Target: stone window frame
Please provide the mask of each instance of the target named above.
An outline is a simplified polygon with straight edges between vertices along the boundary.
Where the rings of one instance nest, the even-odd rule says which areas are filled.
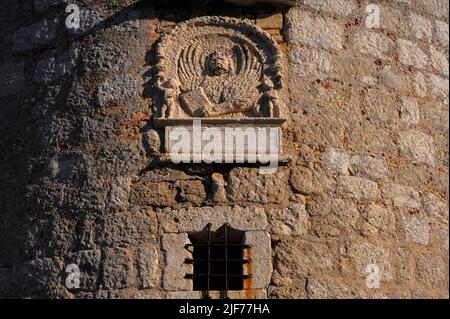
[[[244,264],[243,275],[251,274],[253,278],[244,280],[244,290],[235,291],[229,291],[228,297],[232,299],[267,299],[267,292],[271,279],[273,267],[272,260],[271,237],[265,230],[267,226],[267,220],[263,207],[239,207],[217,206],[215,207],[207,207],[175,209],[161,209],[157,211],[162,233],[162,247],[165,265],[163,272],[162,288],[168,292],[167,298],[180,299],[203,299],[203,291],[193,291],[193,280],[184,278],[187,273],[193,273],[193,265],[185,263],[186,258],[192,258],[192,254],[185,246],[190,244],[189,233],[202,231],[208,223],[212,223],[211,230],[215,231],[227,223],[233,228],[244,232],[244,244],[252,247],[245,250],[244,258],[253,260],[250,264]],[[210,291],[210,298],[215,299],[221,297],[221,291]]]

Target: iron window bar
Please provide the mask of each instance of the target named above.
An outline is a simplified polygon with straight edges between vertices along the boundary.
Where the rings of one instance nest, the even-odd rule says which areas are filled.
[[[241,262],[244,264],[248,264],[252,262],[252,260],[250,259],[233,259],[227,258],[229,259],[221,258],[210,258],[209,260],[211,261],[222,261],[237,262]],[[194,259],[192,258],[186,258],[185,261],[186,264],[191,264],[198,261],[209,261],[207,260],[209,259],[203,258],[205,259],[199,258]]]
[[[206,266],[207,272],[205,273],[195,273],[195,267],[193,274],[186,274],[185,279],[206,278],[206,286],[205,297],[209,299],[210,297],[211,283],[211,278],[224,277],[224,290],[221,290],[225,299],[228,299],[229,282],[229,278],[239,278],[243,280],[252,278],[252,274],[229,274],[228,262],[232,262],[234,263],[238,262],[242,263],[242,265],[251,263],[252,259],[238,258],[228,258],[228,248],[232,247],[244,249],[251,248],[250,245],[238,243],[229,243],[229,231],[230,226],[227,222],[223,227],[223,243],[213,242],[212,243],[211,234],[212,223],[208,223],[206,227],[207,235],[207,243],[192,243],[185,245],[185,248],[193,247],[194,248],[207,248],[206,258],[186,258],[185,263],[190,264],[194,264],[197,262],[203,262],[207,264]],[[224,269],[223,273],[212,273],[211,268],[211,262],[223,262]],[[224,258],[211,258],[211,248],[221,248],[222,246],[224,250]]]

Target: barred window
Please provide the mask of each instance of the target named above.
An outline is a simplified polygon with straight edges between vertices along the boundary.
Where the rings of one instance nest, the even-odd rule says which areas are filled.
[[[244,232],[232,228],[227,224],[224,225],[215,232],[211,231],[211,224],[207,224],[204,231],[188,234],[191,242],[187,247],[192,247],[192,258],[189,258],[184,262],[193,264],[193,273],[185,275],[187,279],[193,279],[193,291],[201,291],[205,292],[205,297],[209,299],[209,291],[223,291],[223,298],[228,298],[228,290],[242,290],[244,286],[244,279],[251,277],[251,274],[244,274],[243,270],[244,264],[252,262],[244,258],[244,250],[250,246],[244,244]]]

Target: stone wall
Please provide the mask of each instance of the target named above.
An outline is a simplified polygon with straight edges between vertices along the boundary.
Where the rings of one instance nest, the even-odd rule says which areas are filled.
[[[8,0],[2,2],[0,37],[0,142],[2,153],[0,172],[0,297],[101,298],[154,298],[199,297],[187,289],[173,285],[181,270],[170,268],[183,237],[205,221],[233,221],[241,227],[271,241],[260,252],[263,278],[254,284],[251,295],[236,292],[234,297],[281,298],[448,298],[448,75],[448,2],[443,0],[394,0],[390,1],[338,0],[263,1],[258,5],[248,1],[229,1],[249,5],[242,7],[220,2],[194,2],[119,0],[112,1]],[[154,88],[155,46],[160,36],[183,20],[204,15],[223,15],[247,19],[268,31],[281,46],[284,56],[284,92],[288,121],[283,128],[283,148],[292,160],[273,175],[260,175],[257,168],[247,165],[173,165],[157,161],[163,132],[152,126],[153,102],[159,97]],[[78,4],[81,10],[81,31],[68,30],[65,26],[67,2]],[[66,267],[75,263],[81,271],[80,289],[68,289]],[[380,10],[380,27],[368,28],[366,8],[375,3]],[[381,271],[378,289],[367,284],[373,264]]]

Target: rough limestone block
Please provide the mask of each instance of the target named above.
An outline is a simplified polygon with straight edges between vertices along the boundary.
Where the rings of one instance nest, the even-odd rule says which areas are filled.
[[[129,287],[133,284],[133,264],[130,253],[127,249],[121,248],[107,248],[104,253],[105,259],[103,266],[103,283],[106,288],[113,289],[120,289],[124,288]]]
[[[308,298],[315,299],[341,299],[358,298],[356,290],[351,288],[340,280],[333,278],[323,278],[308,278],[307,286],[306,289]]]
[[[158,248],[160,247],[154,246],[150,246],[138,250],[136,254],[136,261],[138,273],[139,286],[141,289],[156,288],[159,283],[159,267]]]
[[[342,67],[336,60],[335,56],[325,51],[312,48],[305,47],[299,44],[294,44],[288,53],[290,71],[297,75],[305,77],[308,76],[324,76],[337,75]]]
[[[101,260],[101,250],[84,250],[78,252],[76,257],[75,264],[79,267],[80,271],[80,288],[85,290],[90,289],[96,289],[97,281],[99,273]]]
[[[338,173],[344,175],[349,175],[350,156],[344,152],[338,150],[334,148],[328,148],[322,155],[321,157],[323,165],[327,170]]]
[[[57,27],[59,22],[55,19],[44,19],[40,21],[29,26],[18,29],[12,36],[13,46],[14,51],[24,51],[33,49],[41,45],[46,44],[53,40],[56,36]]]
[[[246,253],[248,257],[255,261],[266,261],[272,259],[271,248],[271,239],[269,234],[263,231],[246,231],[245,236],[244,243],[250,246],[251,252],[247,251]]]
[[[401,107],[400,112],[402,121],[403,121],[408,124],[413,125],[417,125],[420,121],[420,112],[418,103],[416,99],[411,97],[410,97],[405,96],[401,97]]]
[[[420,209],[421,207],[420,199],[419,194],[414,188],[410,187],[393,184],[389,183],[384,187],[383,192],[385,197],[392,199],[393,206],[397,208],[407,208]]]
[[[0,97],[10,96],[20,92],[25,86],[25,78],[24,71],[25,63],[21,62],[17,63],[7,61],[0,65]]]
[[[281,14],[273,14],[275,15],[261,16],[257,17],[256,22],[256,24],[260,27],[264,29],[277,29],[281,30],[283,27],[283,15]]]
[[[352,0],[303,0],[299,2],[313,9],[322,12],[333,15],[337,15],[345,17],[350,15],[358,9],[356,2]]]
[[[428,82],[431,88],[431,93],[434,98],[444,101],[445,104],[448,105],[449,93],[449,79],[433,74],[429,74]]]
[[[446,258],[448,262],[448,257],[440,256],[433,252],[426,252],[426,253],[419,255],[416,261],[416,278],[418,282],[426,286],[434,288],[439,287],[447,287],[448,291],[448,265],[443,258]]]
[[[447,77],[449,76],[449,64],[448,59],[445,53],[432,46],[430,48],[430,55],[432,67],[439,73]]]
[[[292,169],[289,181],[294,190],[299,193],[305,195],[310,195],[312,194],[317,195],[328,192],[335,188],[335,184],[333,180],[327,176],[324,172],[312,169],[308,167],[303,166],[299,166]]]
[[[214,231],[221,227],[228,222],[232,228],[243,230],[264,230],[267,225],[267,219],[264,209],[260,207],[242,207],[236,206],[232,207],[226,206],[217,206],[215,207],[210,207],[190,208],[175,210],[170,209],[158,210],[158,219],[164,232],[172,233],[187,232],[197,232],[202,230],[206,227],[208,223],[212,223],[212,230]]]
[[[377,199],[379,196],[379,192],[377,183],[360,177],[348,176],[339,176],[338,179],[337,193],[344,196],[359,200],[367,200],[371,201]]]
[[[350,261],[355,268],[356,275],[364,278],[367,276],[366,267],[372,264],[377,265],[380,271],[381,281],[386,281],[388,282],[394,280],[394,270],[391,261],[390,251],[386,248],[376,245],[369,243],[364,243],[351,242],[347,248],[347,252],[346,253]]]
[[[236,203],[243,202],[251,202],[260,204],[275,203],[279,203],[283,201],[286,188],[287,176],[286,171],[282,168],[280,166],[275,174],[260,174],[258,169],[240,167],[238,168],[233,168],[230,173],[227,182],[227,188],[229,197]]]
[[[318,197],[317,199],[307,204],[307,210],[309,214],[311,229],[321,237],[336,237],[341,235],[341,233],[353,233],[356,229],[357,223],[360,216],[355,202],[351,200],[338,199],[326,197]]]
[[[34,6],[36,10],[36,11],[41,12],[53,6],[65,3],[67,1],[65,0],[34,0]]]
[[[381,180],[386,177],[387,169],[385,161],[371,156],[352,156],[350,164],[350,170],[352,173],[352,175],[361,176],[373,180]]]
[[[433,26],[430,20],[427,19],[420,15],[414,14],[416,13],[411,13],[409,16],[409,23],[408,25],[411,29],[412,34],[418,39],[423,39],[428,41],[431,42],[433,35]]]
[[[361,215],[364,221],[361,226],[361,230],[364,235],[369,236],[375,236],[379,235],[383,238],[390,237],[395,233],[395,227],[396,221],[395,216],[393,212],[381,206],[373,203],[367,206]]]
[[[36,67],[33,79],[36,83],[40,83],[47,84],[55,81],[66,75],[71,74],[72,70],[76,64],[76,58],[77,54],[76,51],[71,51],[64,53],[60,55],[55,55],[55,51],[53,51],[45,57],[39,61]]]
[[[431,193],[425,193],[422,197],[422,205],[425,211],[430,218],[435,220],[435,222],[438,222],[448,226],[449,216],[449,208],[447,203],[441,198]]]
[[[436,32],[436,36],[438,40],[438,41],[443,47],[448,49],[449,45],[449,25],[446,23],[442,21],[436,20],[436,29],[435,27]]]
[[[398,145],[399,149],[401,155],[412,162],[412,163],[429,165],[430,166],[434,166],[434,138],[420,131],[415,129],[410,129],[412,130],[404,131],[399,133]]]
[[[422,214],[418,214],[410,215],[408,213],[404,213],[404,214],[400,216],[398,221],[399,227],[399,231],[402,236],[406,241],[419,244],[423,246],[427,245],[429,241],[430,233],[430,227],[429,222],[427,217]]]
[[[363,54],[370,55],[382,59],[386,59],[390,50],[392,49],[393,45],[393,41],[383,34],[382,33],[365,30],[358,33],[353,37],[352,42],[353,47],[358,51]]]
[[[170,291],[192,291],[193,287],[193,280],[185,278],[185,274],[193,274],[193,265],[184,263],[186,258],[192,258],[192,253],[184,246],[190,243],[188,236],[185,232],[181,234],[164,234],[162,238],[162,247],[165,257],[165,265],[163,269],[163,289]]]
[[[317,48],[339,50],[343,48],[343,27],[332,19],[313,15],[303,10],[295,8],[289,10],[286,16],[287,26],[286,33],[287,31],[287,41],[290,43],[302,43]]]
[[[429,62],[427,54],[415,43],[408,40],[400,39],[397,41],[399,58],[400,62],[408,66],[412,66],[418,69],[425,69],[428,65]]]
[[[251,275],[251,279],[244,279],[244,290],[267,289],[270,283],[273,269],[272,260],[268,259],[263,260],[259,259],[260,260],[255,260],[250,264],[244,264],[243,275]],[[246,257],[249,258],[248,254]]]
[[[286,236],[301,236],[307,234],[308,224],[308,215],[304,205],[296,203],[291,203],[288,207],[282,208],[272,208],[268,214],[269,230],[271,234]]]

